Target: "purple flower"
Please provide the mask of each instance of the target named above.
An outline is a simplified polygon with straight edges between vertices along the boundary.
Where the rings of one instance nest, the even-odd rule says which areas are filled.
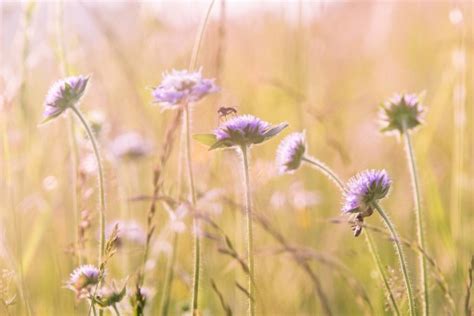
[[[347,190],[344,195],[344,201],[342,209],[342,212],[347,213],[367,213],[370,215],[372,211],[371,203],[376,202],[386,196],[389,191],[391,185],[391,181],[386,171],[384,170],[366,170],[359,173],[350,179],[347,184]]]
[[[92,286],[98,284],[99,280],[100,272],[98,268],[92,265],[82,265],[77,268],[71,273],[70,278],[68,282],[68,287],[75,291],[78,295],[85,291],[89,290]]]
[[[43,113],[44,119],[44,123],[62,114],[67,108],[75,105],[82,97],[85,91],[90,77],[88,76],[80,75],[65,78],[54,83],[49,90],[46,96],[44,104],[45,108]]]
[[[293,133],[284,138],[280,144],[277,150],[277,165],[281,173],[291,172],[299,168],[302,159],[306,149],[305,132],[299,133]]]
[[[159,103],[164,110],[169,109],[177,108],[185,102],[197,102],[205,96],[211,93],[217,92],[218,88],[215,84],[213,79],[208,79],[202,78],[201,70],[194,72],[190,72],[186,70],[176,71],[178,70],[173,70],[169,73],[163,74],[163,79],[160,85],[153,89],[152,93],[154,100],[154,102]]]
[[[150,154],[152,149],[152,144],[141,136],[141,135],[135,132],[129,132],[120,135],[114,139],[110,146],[111,151],[115,157],[123,159],[135,159],[140,158],[146,156]]]
[[[413,93],[411,94],[397,94],[392,97],[382,105],[381,118],[383,127],[382,131],[385,132],[398,130],[401,134],[406,130],[414,128],[422,123],[422,117],[424,110],[424,108],[418,95]]]
[[[272,125],[252,115],[238,115],[226,121],[214,130],[214,134],[216,142],[215,144],[211,146],[211,149],[222,147],[241,146],[248,146],[254,144],[258,144],[276,135],[288,125],[287,123],[281,123],[275,126]]]

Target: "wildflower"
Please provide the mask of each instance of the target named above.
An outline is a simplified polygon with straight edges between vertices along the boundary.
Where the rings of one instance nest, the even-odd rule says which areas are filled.
[[[361,213],[369,215],[372,213],[372,209],[371,204],[385,197],[388,193],[391,185],[391,181],[386,171],[384,170],[366,170],[359,173],[348,181],[347,186],[347,190],[344,195],[344,201],[342,209],[343,213]]]
[[[383,127],[382,131],[386,132],[394,130],[398,130],[401,134],[405,131],[414,128],[422,123],[422,116],[424,109],[419,96],[415,94],[397,94],[388,100],[382,107],[381,116]]]
[[[303,157],[305,153],[306,148],[305,131],[300,133],[293,133],[284,138],[280,144],[277,150],[277,165],[279,169],[280,173],[292,172],[299,168]]]
[[[68,108],[73,106],[79,102],[85,91],[90,77],[88,76],[80,75],[65,78],[54,83],[48,91],[44,104],[45,108],[43,114],[44,118],[43,123],[55,118],[64,112]]]
[[[139,134],[135,132],[129,132],[120,135],[114,139],[110,146],[111,151],[115,157],[123,159],[136,159],[147,156],[151,153],[152,149],[152,143],[145,139]]]
[[[273,126],[269,123],[262,120],[252,115],[239,115],[228,120],[215,129],[213,134],[202,134],[194,135],[194,139],[199,141],[204,144],[210,146],[209,150],[226,147],[231,147],[235,146],[244,147],[254,144],[259,144],[275,136],[288,126],[287,122]]]
[[[81,265],[72,272],[69,279],[68,283],[68,287],[74,291],[79,295],[90,290],[94,285],[98,284],[100,276],[100,272],[98,268],[92,265]]]
[[[160,85],[154,88],[152,94],[155,102],[161,106],[163,110],[176,108],[184,103],[191,102],[193,103],[198,101],[207,95],[218,91],[218,87],[214,84],[214,79],[210,79],[202,78],[201,70],[194,72],[190,72],[186,70],[176,71],[178,70],[173,70],[169,73],[163,74],[163,79]]]

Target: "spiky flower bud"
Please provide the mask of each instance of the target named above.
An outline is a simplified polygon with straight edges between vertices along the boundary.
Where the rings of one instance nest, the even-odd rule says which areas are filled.
[[[68,108],[75,105],[81,98],[84,95],[90,76],[78,75],[80,76],[72,76],[55,82],[50,88],[46,96],[44,104],[44,110],[43,114],[44,118],[43,123],[55,118],[64,112]]]
[[[344,195],[344,201],[342,209],[342,212],[347,213],[361,213],[364,218],[372,214],[372,208],[371,204],[383,198],[388,194],[391,184],[391,180],[385,170],[365,170],[352,177],[348,182],[346,187],[347,189]]]
[[[152,94],[155,102],[161,106],[163,110],[176,108],[183,104],[183,102],[197,102],[205,96],[211,93],[217,92],[219,89],[215,84],[213,79],[202,78],[201,70],[194,72],[192,72],[185,70],[178,71],[173,69],[171,72],[163,74],[163,79],[160,85],[153,89]]]
[[[300,133],[293,133],[284,138],[281,142],[277,150],[277,165],[281,173],[292,172],[299,168],[302,159],[306,149],[305,131]]]
[[[396,131],[402,133],[407,130],[415,128],[422,123],[422,115],[424,111],[424,107],[421,103],[420,97],[416,94],[412,93],[413,94],[397,94],[395,95],[382,105],[381,114],[380,114],[383,126],[382,130],[383,132]]]

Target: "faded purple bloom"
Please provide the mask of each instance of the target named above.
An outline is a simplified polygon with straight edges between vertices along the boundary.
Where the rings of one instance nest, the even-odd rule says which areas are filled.
[[[141,135],[135,132],[129,132],[120,135],[114,139],[110,146],[110,149],[114,156],[121,159],[135,159],[140,158],[146,156],[150,154],[152,150],[152,144],[141,136]]]
[[[282,123],[276,126],[274,126],[252,115],[238,115],[226,121],[213,131],[217,142],[210,149],[222,147],[241,146],[246,146],[254,144],[258,144],[274,136],[287,126],[287,123]]]
[[[43,114],[44,118],[44,122],[48,121],[62,114],[67,108],[75,105],[83,95],[87,86],[90,76],[79,75],[65,78],[54,83],[48,91],[44,104],[45,108]]]
[[[276,159],[278,168],[281,173],[291,172],[299,168],[302,159],[306,149],[305,132],[299,133],[293,133],[284,138],[280,144],[277,150],[277,155]]]
[[[144,245],[146,241],[146,233],[143,228],[140,224],[134,221],[127,221],[117,220],[108,224],[106,228],[106,237],[108,240],[114,229],[117,224],[118,230],[116,243],[115,245],[119,248],[125,243],[123,242],[128,242],[133,243],[139,245]]]
[[[410,94],[397,94],[395,95],[382,105],[381,118],[383,127],[382,131],[386,132],[397,130],[402,133],[406,130],[414,128],[422,123],[422,117],[424,109],[419,96],[416,94],[412,93]]]
[[[169,73],[163,74],[163,79],[160,85],[153,89],[152,94],[155,102],[159,104],[164,110],[169,109],[177,108],[185,102],[189,102],[193,103],[198,101],[208,94],[217,92],[218,88],[215,84],[213,79],[202,78],[201,70],[194,72],[190,72],[186,70],[176,71],[178,70],[173,70]]]
[[[366,170],[359,173],[350,179],[347,184],[347,190],[344,195],[344,201],[342,209],[342,212],[347,213],[368,213],[369,216],[372,212],[371,203],[376,202],[386,196],[389,191],[391,184],[391,180],[385,170]]]
[[[98,268],[92,265],[82,265],[77,268],[71,273],[70,278],[68,282],[68,287],[73,290],[79,295],[83,292],[88,290],[94,285],[98,284],[99,280],[100,272]]]

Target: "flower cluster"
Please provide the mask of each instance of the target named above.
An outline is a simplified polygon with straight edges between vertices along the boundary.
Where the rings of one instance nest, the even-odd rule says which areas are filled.
[[[393,131],[398,131],[402,133],[407,130],[415,128],[422,123],[422,116],[424,111],[424,107],[421,103],[420,97],[416,94],[397,94],[382,105],[381,115],[382,124],[383,126],[382,131],[386,132]]]
[[[45,108],[43,114],[44,118],[43,122],[46,122],[60,115],[68,108],[75,105],[81,98],[83,96],[90,78],[89,76],[80,75],[66,78],[58,81],[53,84],[47,93],[44,104]]]
[[[391,184],[391,180],[385,170],[366,170],[359,173],[350,179],[347,184],[347,190],[344,195],[344,201],[342,209],[342,212],[347,213],[368,213],[369,216],[372,212],[371,204],[383,198],[388,194]]]
[[[163,79],[160,85],[153,89],[152,94],[155,102],[159,104],[164,110],[176,108],[186,102],[197,102],[205,96],[211,93],[217,92],[218,88],[215,84],[213,79],[202,78],[201,70],[194,72],[190,72],[186,70],[176,71],[178,70],[173,70],[169,73],[163,74]]]
[[[305,132],[299,133],[293,133],[284,138],[280,144],[277,151],[277,165],[281,173],[292,172],[299,168],[302,159],[306,151],[306,147]]]

